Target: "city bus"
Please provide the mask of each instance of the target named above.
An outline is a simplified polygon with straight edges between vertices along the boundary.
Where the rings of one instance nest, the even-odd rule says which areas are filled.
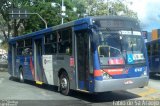
[[[149,74],[151,77],[155,75],[156,74],[160,74],[160,39],[156,39],[158,40],[154,40],[146,43],[147,49],[148,54],[149,66],[150,69]]]
[[[38,84],[47,84],[51,85],[58,86],[58,90],[63,94],[68,96],[70,89],[84,92],[89,93],[95,93],[112,91],[119,90],[124,90],[134,88],[148,86],[148,62],[147,53],[144,41],[141,35],[141,31],[137,20],[131,18],[118,16],[94,16],[92,17],[87,17],[83,18],[63,24],[55,26],[45,29],[28,34],[16,37],[9,40],[8,62],[8,66],[9,72],[11,76],[16,77],[22,82],[25,80],[30,80],[34,81]]]

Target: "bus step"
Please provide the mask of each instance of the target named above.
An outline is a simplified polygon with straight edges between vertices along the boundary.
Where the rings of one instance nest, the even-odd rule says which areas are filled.
[[[40,81],[36,81],[36,84],[41,85],[44,83]]]
[[[90,92],[86,90],[76,89],[81,92],[89,93]]]

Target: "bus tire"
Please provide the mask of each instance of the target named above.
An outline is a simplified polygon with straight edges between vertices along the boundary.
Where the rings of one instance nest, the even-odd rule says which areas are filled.
[[[63,72],[60,76],[60,93],[67,96],[68,95],[69,95],[70,88],[70,84],[68,76],[66,73],[67,72]]]
[[[23,70],[22,66],[19,70],[19,81],[22,83],[24,83],[24,77],[23,72]]]

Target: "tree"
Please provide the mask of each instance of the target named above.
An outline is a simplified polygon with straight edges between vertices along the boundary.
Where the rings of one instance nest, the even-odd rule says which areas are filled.
[[[45,27],[44,23],[35,15],[30,15],[30,18],[28,19],[24,19],[10,20],[8,17],[8,10],[12,8],[24,8],[28,10],[32,13],[39,13],[47,22],[49,27],[57,25],[61,23],[61,18],[59,14],[61,11],[60,5],[61,5],[61,0],[54,0],[55,3],[60,4],[53,8],[50,4],[54,1],[52,0],[1,0],[0,5],[0,12],[2,20],[0,22],[1,26],[3,26],[3,29],[1,29],[6,40],[10,35],[15,36],[23,34],[28,33],[42,29],[46,28]],[[137,17],[137,14],[130,10],[128,8],[124,3],[125,2],[121,0],[111,1],[107,0],[109,2],[106,2],[106,0],[63,0],[66,7],[66,14],[69,16],[64,18],[64,22],[68,22],[74,20],[78,18],[84,17],[86,15],[94,16],[99,15],[121,15],[133,17]],[[79,9],[78,10],[75,14],[72,9],[73,7],[77,7]],[[118,14],[121,12],[123,12],[123,14]]]
[[[4,26],[2,27],[6,29],[1,29],[1,31],[2,31],[6,41],[7,41],[11,34],[13,37],[18,35],[18,30],[23,20],[10,20],[8,14],[10,9],[13,8],[19,8],[17,7],[21,6],[22,1],[23,1],[25,0],[20,1],[22,0],[1,0],[0,7],[0,13],[2,17],[1,24],[1,26]]]
[[[1,21],[0,22],[1,27],[1,31],[4,36],[5,40],[7,40],[9,36],[10,31],[11,32],[10,28],[11,30],[11,25],[9,23],[9,19],[7,17],[7,11],[6,6],[7,8],[9,3],[7,1],[3,0],[1,0],[0,5],[0,15],[1,13],[0,18]],[[8,33],[6,33],[6,30],[8,30]],[[6,28],[8,29],[5,29]]]
[[[75,4],[79,9],[81,11],[86,14],[90,16],[103,15],[120,15],[127,16],[131,17],[138,18],[136,13],[129,9],[125,2],[127,1],[123,0],[113,0],[115,1],[111,0],[113,1],[107,0],[108,1],[104,0],[73,0]]]
[[[37,13],[41,15],[47,22],[49,27],[52,26],[56,25],[61,23],[60,17],[58,13],[61,13],[61,11],[60,7],[52,7],[51,4],[52,0],[3,0],[3,3],[1,3],[1,8],[2,8],[0,12],[2,14],[3,18],[7,24],[8,21],[10,23],[8,29],[9,27],[9,33],[7,34],[11,34],[11,32],[13,32],[12,35],[13,36],[17,36],[17,35],[31,32],[36,31],[40,29],[41,29],[45,28],[44,23],[35,15],[31,15],[29,19],[25,19],[12,20],[8,19],[8,10],[11,8],[24,8],[28,10],[32,13]],[[71,12],[74,5],[73,4],[70,0],[64,0],[65,3],[64,3],[67,9],[66,13],[70,16],[68,17],[66,17],[64,21],[67,22],[76,19],[77,17],[75,13]],[[62,3],[61,2],[61,0],[55,0],[54,2],[58,4]],[[10,30],[14,30],[12,31]]]
[[[51,6],[51,0],[47,0],[44,2],[43,2],[39,0],[40,1],[33,2],[35,3],[31,6],[26,7],[30,12],[34,12],[38,13],[47,21],[48,25],[48,27],[54,26],[60,24],[61,24],[61,19],[60,12],[61,14],[61,10],[60,3],[61,4],[60,0],[55,0],[55,3],[59,4],[54,7]],[[37,16],[31,16],[30,18],[26,20],[26,23],[25,28],[27,32],[30,32],[45,28],[44,25],[44,24],[41,20],[37,19]],[[69,16],[65,18],[64,19],[65,22],[71,21],[77,18],[77,15],[73,12],[72,8],[75,6],[70,2],[72,1],[65,0],[64,3],[66,7],[67,11],[66,9],[66,14]]]

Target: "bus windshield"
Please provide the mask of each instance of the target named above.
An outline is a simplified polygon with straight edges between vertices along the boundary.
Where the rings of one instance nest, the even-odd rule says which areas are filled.
[[[131,31],[127,31],[124,33],[120,33],[120,31],[111,31],[101,30],[99,31],[100,41],[98,45],[98,51],[100,60],[100,64],[103,65],[117,65],[130,64],[145,63],[145,56],[143,39],[140,35],[140,32],[138,33],[139,35],[135,34],[134,36],[133,32],[133,30],[131,35],[129,32],[132,32]],[[136,31],[135,31],[136,33],[138,32]]]

